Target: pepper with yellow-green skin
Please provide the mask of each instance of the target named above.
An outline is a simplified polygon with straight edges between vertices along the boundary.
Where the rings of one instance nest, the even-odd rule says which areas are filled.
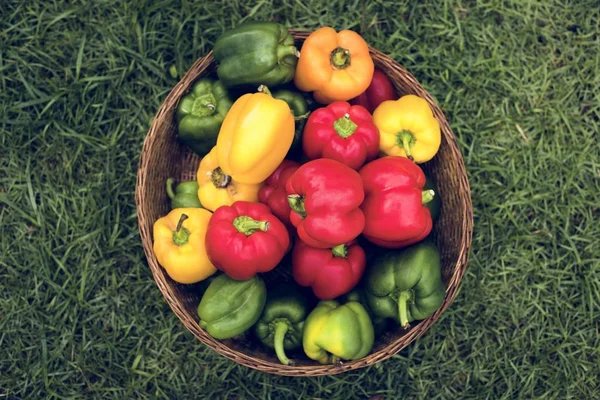
[[[374,342],[374,329],[370,318],[363,305],[355,301],[351,301],[342,305],[333,299],[319,302],[306,319],[303,337],[303,348],[305,353],[309,358],[317,361],[322,364],[336,363],[341,360],[355,360],[366,356],[372,349]]]
[[[380,132],[380,152],[385,155],[406,157],[418,164],[431,160],[437,153],[441,144],[441,131],[439,122],[435,117],[430,106],[425,99],[414,95],[406,95],[396,100],[383,101],[373,112],[373,121]]]
[[[283,160],[291,147],[295,132],[295,125],[294,116],[288,104],[283,100],[274,98],[266,87],[261,85],[257,93],[248,93],[237,99],[226,116],[218,136],[216,146],[216,151],[218,163],[224,173],[236,182],[250,185],[262,183],[273,173]],[[201,203],[205,204],[201,197]]]

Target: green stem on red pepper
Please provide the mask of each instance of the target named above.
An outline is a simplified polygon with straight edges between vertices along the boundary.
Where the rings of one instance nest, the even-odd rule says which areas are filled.
[[[333,253],[335,257],[339,257],[346,258],[348,254],[348,249],[346,245],[345,244],[341,244],[332,248],[332,253]]]
[[[297,195],[288,195],[288,202],[292,210],[304,218],[305,218],[307,214],[305,209],[304,198],[304,197]]]
[[[429,189],[430,190],[426,190],[422,191],[422,204],[426,204],[434,199],[435,193],[433,190]]]
[[[249,236],[258,230],[265,232],[269,229],[269,221],[258,221],[248,216],[239,216],[234,219],[233,222],[234,227],[239,231],[237,232],[243,233],[247,236]]]
[[[345,139],[350,136],[355,132],[357,128],[357,124],[352,121],[348,113],[347,112],[344,116],[336,120],[333,125],[335,130],[339,136]]]

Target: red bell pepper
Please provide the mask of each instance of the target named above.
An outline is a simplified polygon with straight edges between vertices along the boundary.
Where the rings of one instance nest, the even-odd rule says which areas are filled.
[[[376,158],[379,152],[379,144],[380,140],[379,129],[374,125],[371,114],[362,106],[351,106],[347,101],[336,101],[325,107],[320,108],[312,112],[307,121],[303,133],[303,150],[308,159],[328,158],[339,161],[353,169],[358,170],[364,163]]]
[[[325,249],[311,247],[300,240],[295,243],[292,253],[292,272],[294,280],[301,286],[311,287],[316,297],[322,300],[328,300],[333,299],[349,292],[358,284],[365,270],[366,262],[366,253],[354,240],[346,244],[342,244],[332,248]]]
[[[373,77],[369,86],[366,91],[349,101],[351,105],[360,105],[364,107],[372,114],[377,107],[384,101],[389,100],[397,100],[398,97],[391,82],[384,72],[376,68],[374,72]]]
[[[375,160],[365,165],[359,172],[365,186],[365,200],[361,207],[366,217],[366,222],[363,234],[365,238],[376,245],[388,248],[402,248],[421,241],[429,234],[432,228],[432,220],[430,211],[425,204],[433,199],[435,194],[433,190],[424,190],[426,178],[421,168],[407,158],[398,156],[387,156]]]
[[[269,206],[274,215],[285,224],[289,227],[293,227],[290,221],[290,213],[291,209],[288,202],[285,186],[287,181],[292,174],[300,167],[299,163],[294,161],[285,159],[279,166],[266,180],[264,184],[259,191],[258,196],[260,202]]]
[[[209,221],[205,239],[207,254],[213,265],[231,278],[237,280],[247,280],[253,278],[256,273],[269,271],[276,267],[290,247],[290,235],[283,223],[274,216],[265,204],[242,201],[238,201],[229,206],[222,206],[216,209]]]
[[[286,191],[291,209],[290,220],[297,229],[298,237],[312,247],[325,248],[330,248],[342,243],[346,243],[358,237],[364,228],[365,217],[360,207],[364,199],[364,190],[360,175],[354,170],[338,161],[327,159],[316,159],[303,164],[288,180],[286,184]]]

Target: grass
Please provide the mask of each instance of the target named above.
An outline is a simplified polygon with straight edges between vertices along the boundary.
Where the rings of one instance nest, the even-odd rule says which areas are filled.
[[[0,366],[0,398],[19,399],[99,398],[348,399],[515,399],[591,399],[600,397],[600,223],[600,144],[600,12],[595,1],[463,1],[419,2],[312,0],[301,2],[261,1],[253,4],[180,1],[8,1],[0,3]],[[426,335],[389,360],[376,366],[336,376],[310,379],[276,377],[238,366],[197,343],[166,305],[148,270],[138,235],[134,194],[138,155],[152,117],[176,80],[167,72],[173,64],[182,75],[196,58],[206,54],[222,30],[248,19],[274,20],[298,28],[313,29],[321,25],[359,30],[370,44],[395,58],[418,78],[443,107],[461,145],[472,187],[476,226],[469,267],[456,301]]]

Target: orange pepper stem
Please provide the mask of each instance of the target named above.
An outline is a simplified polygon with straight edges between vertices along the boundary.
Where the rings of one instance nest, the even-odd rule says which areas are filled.
[[[228,186],[231,181],[231,177],[230,176],[225,174],[220,167],[218,167],[212,171],[211,176],[211,180],[215,187],[218,188],[224,188]]]
[[[288,203],[293,211],[299,214],[302,218],[306,218],[306,212],[305,208],[304,199],[302,196],[296,195],[289,195],[288,198]]]
[[[233,225],[240,233],[244,233],[247,237],[259,230],[263,232],[267,231],[269,227],[269,221],[258,221],[248,216],[237,216],[233,221]]]
[[[434,199],[435,195],[435,193],[432,189],[428,190],[422,191],[422,204],[426,204]]]
[[[332,248],[332,252],[335,257],[339,257],[346,258],[348,254],[348,250],[346,245],[345,244],[341,244]]]
[[[173,233],[173,241],[177,246],[181,246],[186,244],[189,239],[190,233],[187,229],[182,226],[183,222],[189,217],[185,214],[182,214],[177,224],[176,229]]]
[[[345,69],[351,65],[351,55],[349,50],[341,47],[336,47],[331,53],[330,57],[331,65],[336,69]]]
[[[414,158],[411,153],[411,147],[416,143],[416,139],[412,132],[404,130],[397,134],[397,145],[403,148],[408,158],[413,162]]]
[[[349,114],[347,112],[344,116],[338,119],[334,123],[334,128],[339,136],[343,138],[347,138],[353,134],[357,128],[357,126],[350,118]]]

